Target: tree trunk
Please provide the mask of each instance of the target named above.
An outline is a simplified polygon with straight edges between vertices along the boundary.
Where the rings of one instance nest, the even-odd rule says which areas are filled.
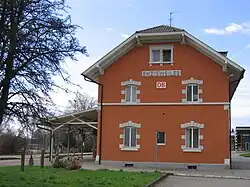
[[[17,25],[17,20],[15,17],[14,4],[12,3],[15,3],[11,1],[11,11],[12,9],[11,16],[11,29],[9,34],[10,42],[10,46],[7,58],[5,63],[6,65],[5,73],[5,77],[3,81],[1,94],[0,99],[0,125],[2,124],[5,111],[5,110],[7,106],[8,97],[10,86],[10,81],[12,76],[13,68],[13,62],[15,53],[16,43],[16,38],[18,26]]]

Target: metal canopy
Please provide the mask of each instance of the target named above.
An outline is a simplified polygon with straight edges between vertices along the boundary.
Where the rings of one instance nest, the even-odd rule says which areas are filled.
[[[46,126],[51,132],[51,138],[50,155],[50,159],[53,163],[54,142],[54,135],[55,131],[59,130],[59,129],[68,131],[68,148],[67,153],[69,159],[70,145],[70,140],[69,135],[71,131],[75,128],[80,128],[85,131],[90,131],[93,129],[97,130],[97,126],[98,122],[97,123],[98,115],[98,108],[96,107],[97,108],[89,109],[84,111],[67,114],[55,117],[52,118],[48,120],[48,123],[42,125],[44,126],[38,125],[36,126],[39,128],[47,129],[43,127]],[[81,148],[81,152],[82,154],[82,150]]]
[[[61,128],[67,128],[70,126],[74,128],[75,127],[80,128],[78,127],[85,128],[90,128],[97,129],[97,128],[98,108],[92,108],[94,109],[89,109],[84,111],[73,113],[68,114],[55,117],[54,117],[49,120],[49,124],[52,129],[55,130]]]

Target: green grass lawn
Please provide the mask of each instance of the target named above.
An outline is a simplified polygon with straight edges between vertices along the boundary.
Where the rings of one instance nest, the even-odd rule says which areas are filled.
[[[70,171],[63,169],[57,169],[48,167],[43,169],[35,166],[31,167],[25,167],[25,171],[23,172],[20,171],[20,167],[6,166],[8,167],[0,167],[0,187],[63,187],[119,187],[141,187],[145,185],[159,177],[160,177],[160,173],[145,173],[129,172],[111,171],[99,170],[95,171],[85,170]]]
[[[250,152],[246,153],[243,153],[239,155],[245,157],[250,157]]]

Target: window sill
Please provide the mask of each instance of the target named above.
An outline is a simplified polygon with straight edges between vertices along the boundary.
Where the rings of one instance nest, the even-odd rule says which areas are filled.
[[[140,145],[136,145],[135,147],[127,147],[122,144],[120,144],[119,147],[122,151],[138,151],[140,149]]]
[[[187,148],[183,149],[183,152],[202,152],[202,149],[200,148]]]
[[[141,103],[139,102],[122,102],[123,105],[135,105]]]
[[[167,144],[164,143],[157,143],[157,145],[163,146]]]
[[[169,61],[163,62],[159,61],[155,62],[152,61],[152,63],[150,60],[149,64],[173,64],[173,62]]]
[[[120,149],[123,151],[138,151],[139,149],[135,147],[124,147]]]
[[[200,101],[186,101],[186,103],[191,104],[198,104],[203,102]]]

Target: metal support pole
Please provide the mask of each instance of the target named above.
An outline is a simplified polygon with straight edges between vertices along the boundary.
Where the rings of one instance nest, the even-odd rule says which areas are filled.
[[[81,156],[83,159],[83,145],[84,141],[83,136],[84,138],[83,133],[83,128],[81,128],[81,135],[82,139],[81,146]]]
[[[52,161],[51,158],[51,143],[52,131],[50,131],[49,138],[49,161],[51,162]]]
[[[67,156],[69,160],[70,146],[70,125],[68,125],[68,138],[67,151]]]
[[[50,154],[51,158],[51,162],[53,163],[53,157],[54,143],[54,131],[52,131],[51,134],[51,156]]]
[[[158,136],[158,131],[156,131],[156,173],[158,169],[158,146],[157,142]]]

